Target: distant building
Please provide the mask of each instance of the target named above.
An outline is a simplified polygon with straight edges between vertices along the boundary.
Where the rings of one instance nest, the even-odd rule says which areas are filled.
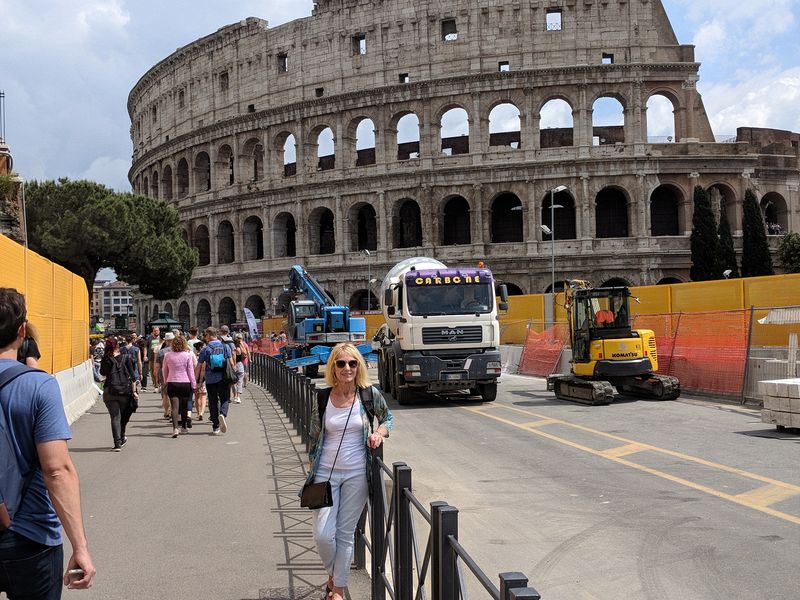
[[[127,316],[133,312],[133,305],[132,286],[122,281],[96,281],[94,285],[91,304],[91,313],[92,321],[96,323],[99,317],[106,321],[118,316]]]
[[[23,182],[21,178],[15,176],[12,170],[13,166],[13,158],[10,148],[5,142],[0,131],[0,176],[4,181],[0,186],[0,233],[22,244],[25,243]],[[5,185],[6,180],[10,185]]]

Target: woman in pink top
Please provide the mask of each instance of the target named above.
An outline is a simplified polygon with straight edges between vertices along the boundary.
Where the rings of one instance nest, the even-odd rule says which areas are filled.
[[[189,348],[187,341],[181,334],[172,339],[172,351],[165,354],[163,360],[163,381],[167,387],[167,394],[170,400],[173,430],[172,437],[177,438],[180,433],[188,433],[188,429],[192,427],[191,419],[188,415],[188,404],[191,398],[196,384],[193,354]],[[178,417],[179,413],[181,430],[178,427]]]

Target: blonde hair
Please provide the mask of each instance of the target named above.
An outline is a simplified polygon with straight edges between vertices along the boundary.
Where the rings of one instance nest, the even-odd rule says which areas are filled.
[[[329,356],[325,373],[325,380],[330,386],[335,388],[339,382],[336,373],[335,361],[345,354],[349,355],[360,364],[356,373],[355,384],[358,388],[368,388],[371,384],[367,370],[367,365],[362,355],[354,345],[350,343],[338,343],[332,350]]]

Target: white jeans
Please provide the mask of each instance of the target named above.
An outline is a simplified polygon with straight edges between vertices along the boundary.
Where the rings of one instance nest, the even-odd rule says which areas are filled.
[[[237,379],[235,383],[235,388],[234,388],[236,396],[241,396],[243,389],[243,383],[245,371],[245,365],[241,362],[237,362],[236,365]]]
[[[333,506],[313,511],[313,536],[326,571],[332,577],[335,587],[347,587],[353,552],[355,529],[367,500],[368,488],[365,469],[355,471],[339,472],[335,470],[330,479],[332,491]],[[327,480],[327,473],[315,477],[315,483]]]

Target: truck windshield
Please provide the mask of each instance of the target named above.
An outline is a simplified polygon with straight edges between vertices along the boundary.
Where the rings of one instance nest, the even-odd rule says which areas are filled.
[[[301,321],[308,317],[313,317],[316,313],[316,309],[315,305],[295,305],[294,310],[295,318],[296,322]]]
[[[448,315],[486,313],[491,312],[494,302],[494,293],[493,286],[488,283],[475,284],[415,286],[407,287],[408,310],[413,315]]]

